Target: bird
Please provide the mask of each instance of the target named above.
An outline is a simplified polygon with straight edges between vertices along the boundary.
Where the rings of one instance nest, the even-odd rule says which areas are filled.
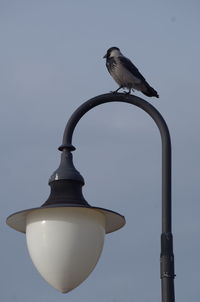
[[[106,60],[106,66],[109,72],[113,78],[117,83],[120,87],[112,93],[117,93],[121,88],[125,88],[128,89],[127,95],[128,94],[130,94],[132,89],[134,92],[134,89],[140,91],[145,95],[149,97],[155,97],[159,98],[159,96],[156,90],[148,84],[148,83],[142,75],[134,64],[128,58],[123,55],[118,47],[112,47],[107,50],[107,52],[103,58],[107,59]]]

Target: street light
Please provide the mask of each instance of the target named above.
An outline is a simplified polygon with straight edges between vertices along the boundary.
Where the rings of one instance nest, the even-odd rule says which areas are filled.
[[[62,145],[58,148],[62,152],[60,165],[50,178],[49,183],[51,190],[50,196],[44,204],[40,207],[24,210],[10,215],[7,219],[7,224],[11,227],[18,231],[26,233],[27,242],[29,253],[36,268],[47,282],[60,291],[65,293],[76,287],[85,280],[94,268],[100,256],[103,246],[105,233],[109,233],[117,230],[124,226],[125,222],[125,218],[120,214],[110,210],[89,205],[82,195],[82,187],[84,184],[84,179],[74,167],[72,159],[72,151],[76,150],[72,143],[72,138],[75,127],[84,114],[93,108],[104,103],[115,102],[120,102],[132,104],[142,109],[150,115],[158,127],[161,135],[162,147],[162,223],[160,263],[162,298],[162,302],[175,302],[174,287],[174,268],[173,241],[171,227],[171,144],[169,130],[162,116],[150,103],[136,96],[118,93],[116,94],[108,93],[95,97],[82,104],[72,115],[67,124],[64,133]]]

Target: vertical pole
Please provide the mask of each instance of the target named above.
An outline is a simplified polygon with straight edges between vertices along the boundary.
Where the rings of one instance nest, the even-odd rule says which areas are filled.
[[[175,302],[174,283],[174,276],[175,278],[174,270],[174,266],[173,243],[173,238],[171,228],[171,168],[171,144],[169,132],[163,140],[162,153],[162,223],[161,246],[160,264],[161,278],[161,284],[162,298],[162,302]]]

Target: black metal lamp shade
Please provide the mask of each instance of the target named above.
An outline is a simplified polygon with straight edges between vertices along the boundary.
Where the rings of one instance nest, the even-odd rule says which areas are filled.
[[[105,216],[105,232],[108,233],[115,231],[119,229],[125,225],[125,218],[120,214],[110,210],[98,207],[94,207],[89,204],[85,199],[82,193],[82,187],[84,184],[84,180],[78,171],[74,167],[72,159],[72,155],[70,151],[64,150],[61,156],[61,162],[59,167],[53,174],[50,178],[49,183],[51,190],[50,195],[46,202],[40,207],[33,208],[20,211],[10,215],[7,219],[7,224],[14,229],[21,232],[26,233],[26,222],[27,216],[30,212],[37,211],[43,211],[44,209],[51,208],[52,210],[56,208],[80,208],[88,210],[97,211],[102,212]]]

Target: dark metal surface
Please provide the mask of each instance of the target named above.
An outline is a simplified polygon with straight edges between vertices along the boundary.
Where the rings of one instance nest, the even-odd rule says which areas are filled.
[[[67,150],[63,150],[62,154],[61,155],[61,160],[60,164],[58,168],[51,176],[49,180],[49,184],[51,184],[51,182],[61,180],[72,180],[80,182],[84,185],[84,180],[80,173],[78,172],[74,166],[73,161],[72,154],[71,152]]]
[[[64,133],[62,145],[59,148],[60,151],[72,151],[76,149],[72,144],[72,138],[74,130],[78,122],[83,116],[86,113],[93,108],[104,103],[117,102],[122,102],[134,105],[142,109],[152,117],[160,131],[162,144],[162,223],[161,246],[161,256],[160,260],[161,264],[161,272],[162,294],[162,302],[175,302],[174,287],[174,267],[173,244],[173,240],[171,230],[171,143],[169,131],[166,122],[156,108],[146,101],[138,97],[119,93],[115,94],[110,93],[98,96],[91,99],[82,104],[72,115],[67,124]]]
[[[67,179],[66,180],[62,179],[64,180],[53,181],[50,183],[51,191],[50,195],[46,202],[42,205],[42,207],[50,205],[64,204],[63,205],[73,204],[81,206],[89,206],[88,202],[85,199],[82,193],[82,188],[83,184],[81,182]]]

